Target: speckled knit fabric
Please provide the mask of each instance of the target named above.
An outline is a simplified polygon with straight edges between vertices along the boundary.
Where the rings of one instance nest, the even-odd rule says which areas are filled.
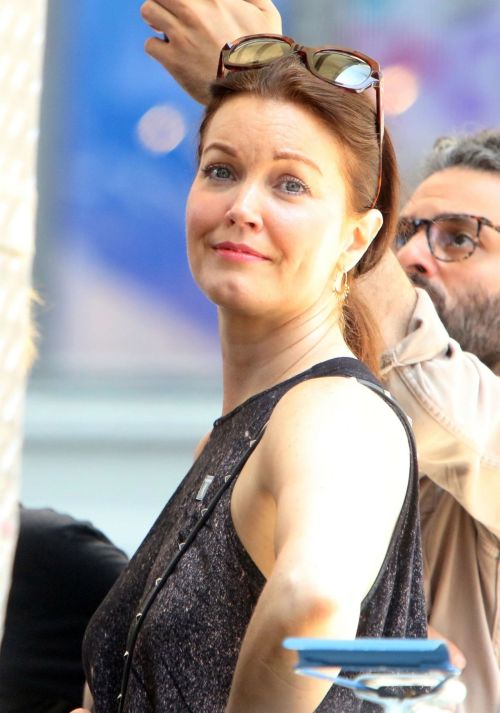
[[[370,372],[356,360],[344,358],[324,362],[266,391],[256,395],[216,422],[207,445],[170,500],[130,563],[90,622],[84,641],[84,662],[97,713],[116,713],[128,631],[151,591],[155,591],[153,603],[143,617],[135,646],[129,655],[131,667],[123,708],[126,713],[223,713],[228,696],[241,642],[265,580],[243,547],[235,531],[230,514],[230,499],[235,480],[223,494],[215,509],[190,546],[186,547],[172,574],[162,583],[158,582],[171,558],[176,555],[208,502],[227,477],[234,472],[269,418],[276,403],[294,385],[307,379],[340,375],[351,376],[377,384]],[[385,561],[377,579],[363,603],[357,636],[426,637],[426,627],[418,514],[418,495],[414,448],[412,443],[412,470],[406,497]],[[357,701],[349,691],[334,686],[318,709],[322,713],[347,713],[377,711],[379,707]],[[336,567],[333,553],[331,566]]]

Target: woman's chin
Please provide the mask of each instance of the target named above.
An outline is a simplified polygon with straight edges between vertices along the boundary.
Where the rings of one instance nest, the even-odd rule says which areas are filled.
[[[229,289],[227,287],[215,286],[213,288],[203,290],[205,295],[219,310],[241,316],[256,317],[261,314],[264,306],[261,300],[256,298],[256,294],[250,294],[241,290]],[[268,310],[268,306],[266,306],[266,311]]]

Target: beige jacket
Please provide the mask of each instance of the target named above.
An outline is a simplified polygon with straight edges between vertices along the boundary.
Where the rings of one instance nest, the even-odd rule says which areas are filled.
[[[500,379],[471,354],[463,352],[457,342],[451,340],[439,319],[430,299],[424,291],[418,290],[418,299],[406,338],[383,355],[383,372],[391,391],[412,420],[417,443],[421,481],[421,507],[426,586],[430,623],[463,651],[468,663],[462,678],[469,691],[462,711],[469,713],[498,713],[500,707]]]

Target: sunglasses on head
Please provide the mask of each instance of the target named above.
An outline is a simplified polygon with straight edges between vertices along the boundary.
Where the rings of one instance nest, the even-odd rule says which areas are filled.
[[[291,54],[297,55],[306,68],[316,77],[335,86],[351,92],[359,93],[373,87],[376,95],[376,126],[379,143],[379,173],[376,193],[372,206],[376,204],[380,192],[382,177],[382,149],[384,130],[384,121],[381,90],[382,82],[382,74],[379,64],[374,60],[363,54],[353,50],[335,47],[306,47],[298,44],[291,38],[281,35],[260,34],[246,36],[225,45],[221,51],[217,75],[218,79],[223,78],[229,72],[261,68],[275,61]]]
[[[446,262],[453,262],[465,260],[471,257],[480,243],[480,234],[483,226],[487,226],[500,233],[500,226],[495,226],[488,218],[466,214],[446,214],[437,216],[432,219],[408,218],[401,218],[398,223],[397,236],[395,242],[396,251],[400,249],[409,242],[420,229],[424,228],[429,250],[436,260]]]

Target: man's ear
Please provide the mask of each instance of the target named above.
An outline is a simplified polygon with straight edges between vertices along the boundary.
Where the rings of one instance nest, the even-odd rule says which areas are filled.
[[[382,227],[383,219],[381,212],[377,209],[372,208],[360,216],[353,217],[348,227],[349,238],[344,252],[345,260],[345,270],[349,271],[358,263]]]

